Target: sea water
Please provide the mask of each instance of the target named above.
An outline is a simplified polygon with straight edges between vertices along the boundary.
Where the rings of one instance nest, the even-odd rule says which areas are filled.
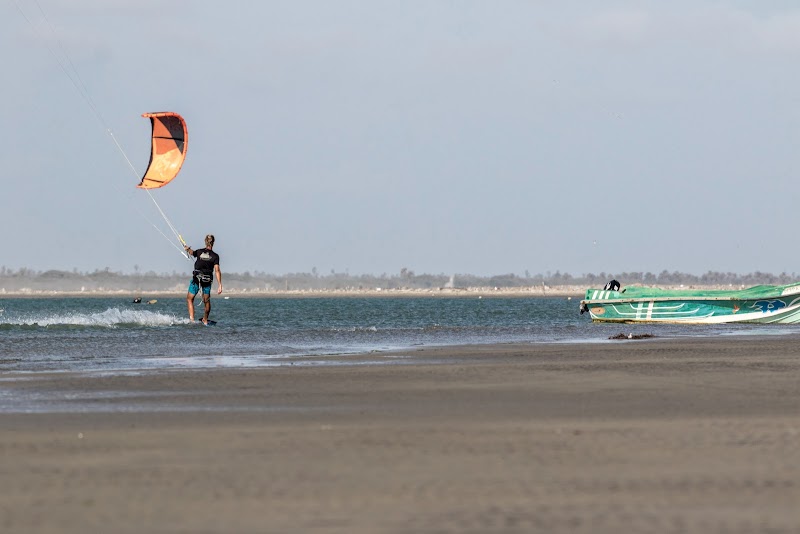
[[[189,322],[185,298],[158,298],[154,304],[134,303],[128,297],[0,298],[0,373],[82,371],[120,372],[177,368],[250,367],[284,365],[327,365],[343,362],[329,355],[372,354],[370,361],[391,362],[400,353],[422,347],[475,344],[612,342],[608,338],[620,334],[648,334],[659,337],[797,333],[797,326],[757,325],[701,326],[592,324],[587,315],[579,315],[579,299],[558,298],[442,297],[419,297],[254,298],[213,296],[211,317],[219,322],[212,328]],[[196,317],[202,317],[202,305],[197,301]]]

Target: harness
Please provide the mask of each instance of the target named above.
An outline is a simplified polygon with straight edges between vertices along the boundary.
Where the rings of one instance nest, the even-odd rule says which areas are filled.
[[[213,277],[212,275],[204,273],[196,270],[192,272],[194,277],[198,282],[199,284],[203,285],[207,285],[212,283]]]

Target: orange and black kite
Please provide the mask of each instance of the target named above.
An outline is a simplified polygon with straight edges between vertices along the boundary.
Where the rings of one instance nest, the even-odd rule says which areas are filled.
[[[177,176],[185,159],[188,142],[188,133],[185,121],[179,114],[171,112],[157,112],[155,113],[145,113],[141,116],[150,118],[152,127],[152,144],[150,161],[141,182],[137,187],[145,189],[151,189],[163,187]]]

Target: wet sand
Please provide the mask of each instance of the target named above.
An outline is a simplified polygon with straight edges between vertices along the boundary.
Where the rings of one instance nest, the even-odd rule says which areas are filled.
[[[342,365],[168,372],[124,376],[64,374],[0,375],[0,522],[2,533],[342,532],[353,533],[398,532],[703,532],[800,532],[800,335],[612,342],[589,345],[507,345],[423,349],[403,353],[331,358]]]

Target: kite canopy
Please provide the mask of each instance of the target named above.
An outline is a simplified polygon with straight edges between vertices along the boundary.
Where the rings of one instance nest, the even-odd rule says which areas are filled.
[[[163,187],[177,176],[185,159],[188,142],[188,132],[184,119],[176,113],[170,112],[158,112],[156,113],[145,113],[141,116],[150,118],[152,127],[152,145],[150,162],[141,182],[137,187],[145,189],[150,189]]]

